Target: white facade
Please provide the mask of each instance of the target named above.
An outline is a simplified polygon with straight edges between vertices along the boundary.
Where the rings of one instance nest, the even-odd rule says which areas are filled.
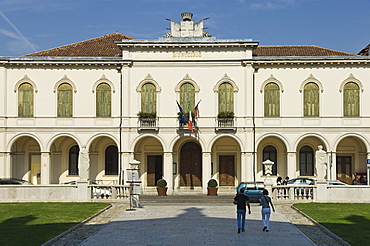
[[[329,154],[327,179],[340,179],[350,183],[357,172],[366,172],[366,159],[370,159],[370,105],[367,101],[370,96],[370,61],[368,56],[252,56],[253,51],[260,43],[250,40],[220,40],[206,35],[199,37],[199,29],[179,37],[168,36],[154,40],[123,40],[116,43],[122,51],[122,57],[0,57],[0,177],[13,177],[26,179],[36,184],[59,184],[74,180],[94,180],[106,184],[125,183],[129,162],[135,159],[140,161],[140,175],[143,193],[155,192],[155,180],[163,177],[168,183],[169,193],[194,192],[206,193],[207,181],[212,178],[218,180],[220,192],[232,191],[242,181],[264,181],[263,164],[266,156],[274,156],[277,168],[273,176],[292,177],[307,176],[316,177],[314,155],[319,144]],[[196,125],[194,133],[179,124],[177,101],[181,101],[181,87],[185,83],[193,86],[195,103],[199,102],[200,117],[193,121]],[[145,125],[137,115],[141,111],[142,89],[146,83],[154,84],[156,99],[156,119],[154,125]],[[218,116],[220,86],[224,83],[231,85],[235,118],[225,125]],[[315,83],[319,89],[319,114],[311,117],[304,115],[304,91],[306,83]],[[345,116],[344,88],[347,83],[355,83],[359,89],[359,115]],[[33,86],[33,115],[28,117],[19,117],[19,88],[24,82]],[[111,90],[111,117],[97,117],[97,88],[101,83],[108,84]],[[58,117],[58,87],[63,84],[69,84],[72,88],[72,117]],[[278,116],[270,117],[265,116],[265,88],[270,83],[277,85],[279,98]],[[117,169],[108,174],[106,168],[106,148],[114,145],[118,150]],[[76,145],[79,149],[78,173],[70,172],[70,149]],[[274,151],[270,152],[264,148],[273,146]]]

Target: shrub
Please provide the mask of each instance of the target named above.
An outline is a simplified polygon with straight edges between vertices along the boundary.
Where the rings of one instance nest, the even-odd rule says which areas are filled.
[[[167,184],[166,180],[162,179],[159,179],[157,182],[157,187],[166,187],[167,185]]]
[[[208,182],[208,187],[212,188],[216,188],[218,185],[217,181],[214,179],[210,179]]]

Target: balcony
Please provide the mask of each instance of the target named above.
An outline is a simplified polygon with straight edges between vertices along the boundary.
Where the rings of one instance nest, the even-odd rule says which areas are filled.
[[[236,132],[235,122],[235,118],[233,117],[228,117],[226,118],[216,118],[216,129],[215,127],[216,132]]]
[[[142,132],[143,131],[151,131],[158,132],[158,118],[144,118],[140,117],[138,120],[138,131]]]

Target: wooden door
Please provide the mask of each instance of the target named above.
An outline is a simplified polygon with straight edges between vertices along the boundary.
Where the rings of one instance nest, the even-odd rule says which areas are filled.
[[[234,156],[232,155],[220,155],[219,158],[219,178],[220,186],[234,186],[235,184],[235,167]]]
[[[193,187],[202,186],[202,156],[201,149],[199,145],[193,142],[188,142],[182,146],[181,150],[180,159],[180,186],[184,186]]]
[[[346,183],[351,184],[352,180],[352,167],[351,156],[337,156],[337,161],[336,165],[337,169],[337,179],[341,181]]]
[[[148,155],[147,158],[147,186],[156,186],[156,184],[157,180],[162,178],[163,173],[162,162],[162,156],[160,155]]]

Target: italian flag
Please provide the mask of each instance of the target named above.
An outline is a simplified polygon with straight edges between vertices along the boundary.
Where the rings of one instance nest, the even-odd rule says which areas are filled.
[[[189,114],[188,125],[188,129],[192,131],[190,132],[194,132],[192,118],[192,114],[190,108],[190,103],[189,106]]]

